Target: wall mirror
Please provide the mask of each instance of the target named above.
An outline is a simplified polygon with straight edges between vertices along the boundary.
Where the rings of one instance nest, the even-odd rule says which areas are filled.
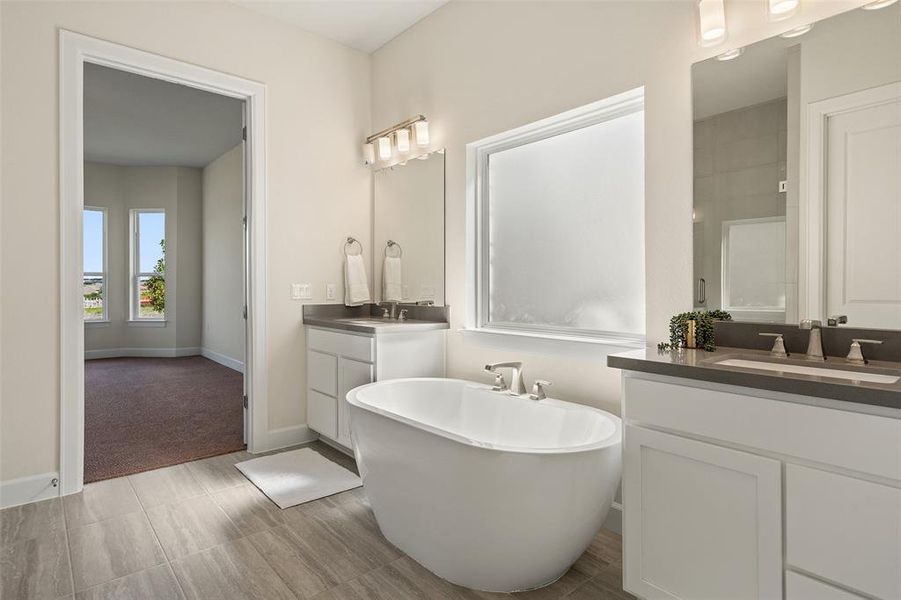
[[[436,151],[395,166],[374,171],[373,245],[373,286],[376,300],[441,305],[445,305],[445,159],[443,151]]]
[[[695,309],[727,309],[736,320],[795,323],[807,318],[824,321],[831,315],[847,315],[849,326],[901,329],[901,2],[876,10],[856,9],[761,42],[693,65],[694,140],[693,281]]]

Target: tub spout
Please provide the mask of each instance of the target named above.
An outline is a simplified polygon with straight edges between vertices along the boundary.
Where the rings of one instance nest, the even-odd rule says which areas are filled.
[[[526,390],[522,374],[522,363],[517,361],[494,363],[485,366],[485,371],[492,373],[496,373],[497,368],[512,368],[512,384],[510,390],[513,394],[520,395],[526,393]]]

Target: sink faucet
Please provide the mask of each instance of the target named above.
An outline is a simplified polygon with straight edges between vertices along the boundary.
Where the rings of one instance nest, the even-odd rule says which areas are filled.
[[[512,375],[512,386],[508,390],[514,394],[519,395],[524,394],[526,390],[522,375],[522,363],[517,361],[505,362],[486,364],[485,371],[492,374],[499,375],[496,371],[500,368],[511,368],[513,372]],[[496,380],[496,388],[503,384],[503,388],[494,391],[505,391],[507,388],[501,375]]]
[[[396,319],[397,303],[396,301],[383,301],[378,303],[378,306],[382,308],[383,312],[383,318]],[[386,308],[382,305],[387,305],[391,308]]]
[[[780,333],[775,333],[763,332],[758,335],[768,337],[774,337],[774,344],[770,352],[771,356],[779,358],[784,358],[788,356],[787,352],[784,345],[783,335]]]
[[[821,329],[822,323],[817,320],[805,319],[800,322],[799,328],[803,330],[810,330],[807,352],[805,357],[809,360],[824,361],[825,359]]]
[[[862,365],[867,363],[867,359],[863,355],[861,348],[861,344],[882,344],[881,340],[862,339],[856,338],[852,340],[849,352],[846,359],[849,363]]]

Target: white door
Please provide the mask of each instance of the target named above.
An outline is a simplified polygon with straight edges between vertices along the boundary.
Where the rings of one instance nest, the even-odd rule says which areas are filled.
[[[349,408],[346,398],[348,392],[356,387],[373,382],[373,364],[354,360],[343,357],[339,357],[338,371],[339,385],[337,402],[338,406],[338,436],[337,441],[348,448],[352,448],[352,443],[349,414]]]
[[[848,98],[853,105],[856,97],[858,105],[828,116],[825,129],[826,237],[825,244],[826,314],[847,314],[850,326],[901,329],[901,92],[895,93],[893,99],[873,104],[871,90],[855,94]]]
[[[624,458],[624,585],[627,590],[644,599],[682,599],[777,600],[782,598],[782,582],[781,465],[779,461],[634,426],[626,426]]]

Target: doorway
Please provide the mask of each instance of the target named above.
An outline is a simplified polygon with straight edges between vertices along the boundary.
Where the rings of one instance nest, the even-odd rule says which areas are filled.
[[[85,290],[87,277],[97,277],[96,265],[87,265],[84,245],[87,219],[85,209],[102,208],[85,201],[85,188],[90,182],[85,163],[85,75],[100,67],[121,75],[165,82],[224,97],[242,104],[243,131],[238,161],[243,183],[239,235],[238,272],[247,273],[239,288],[240,322],[244,349],[242,414],[241,435],[251,453],[265,446],[265,287],[265,197],[262,130],[265,88],[261,84],[74,33],[60,31],[61,306],[61,377],[60,482],[62,494],[78,493],[85,482],[85,358],[99,358],[85,353],[85,318],[89,307],[92,313],[113,309],[110,284]],[[170,330],[166,310],[178,310],[178,284],[186,280],[172,274],[171,256],[178,253],[178,227],[169,227],[180,214],[178,205],[161,208],[159,199],[152,205],[127,207],[128,276],[126,285],[118,288],[123,297],[119,310],[127,310],[125,328],[156,330],[156,339],[175,338],[173,346],[158,346],[154,344],[119,345],[120,359],[184,359],[231,371],[238,370],[224,360],[217,361],[214,353],[202,356],[202,343],[192,346],[188,334],[177,325],[190,319],[176,317]],[[139,391],[144,394],[163,379],[178,380],[177,372],[165,378],[151,376]],[[179,190],[178,175],[184,175],[184,187],[202,179],[202,173],[176,173],[175,190]],[[195,382],[204,380],[197,370],[187,369],[182,381]],[[184,419],[177,425],[190,434],[196,424]],[[121,175],[125,179],[145,180],[146,173]],[[132,384],[136,378],[125,371],[118,378]],[[149,347],[151,356],[134,356],[136,347],[146,354]],[[221,373],[208,378],[212,383],[222,380]],[[124,169],[136,169],[143,165],[118,165]],[[162,295],[154,286],[163,283]],[[144,241],[141,232],[150,232]],[[165,188],[151,183],[150,188]]]

